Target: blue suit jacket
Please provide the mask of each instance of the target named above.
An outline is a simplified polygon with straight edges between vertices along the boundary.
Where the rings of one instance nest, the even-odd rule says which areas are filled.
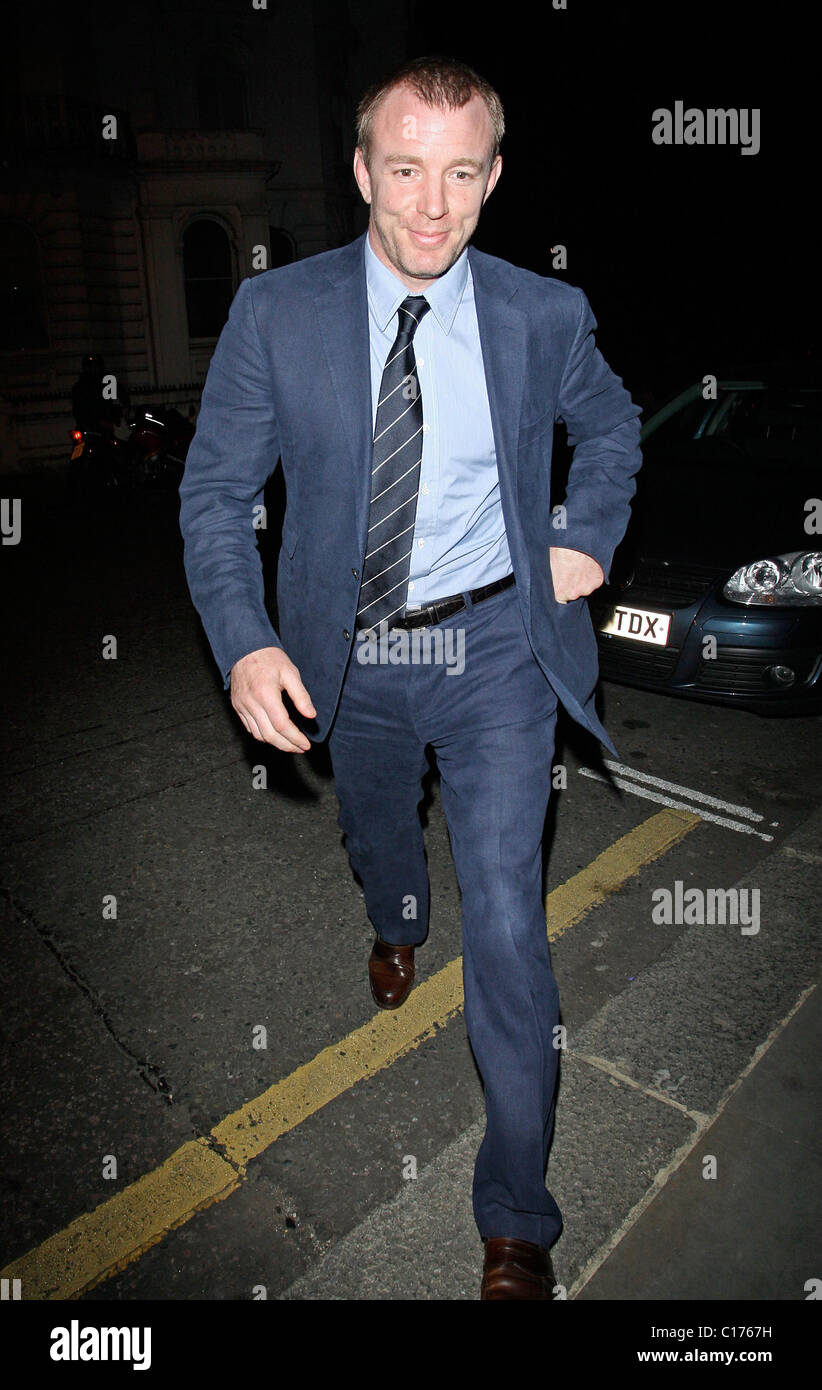
[[[180,490],[185,563],[188,584],[227,687],[233,663],[265,645],[283,647],[296,666],[317,710],[317,723],[295,720],[317,742],[328,734],[355,636],[355,616],[368,528],[372,439],[368,317],[363,236],[349,245],[242,281],[213,356]],[[595,635],[585,598],[558,605],[552,583],[548,547],[561,544],[597,558],[607,579],[614,550],[626,530],[640,457],[638,408],[594,345],[594,316],[582,291],[469,248],[499,474],[502,507],[522,616],[536,658],[568,712],[617,754],[593,707],[598,667]],[[280,456],[288,493],[277,579],[279,634],[266,611],[253,511]],[[553,428],[556,419],[564,420],[574,453],[565,502],[567,527],[556,529],[549,507]]]

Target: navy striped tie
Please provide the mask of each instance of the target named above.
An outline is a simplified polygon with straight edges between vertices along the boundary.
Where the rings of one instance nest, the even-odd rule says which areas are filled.
[[[423,434],[423,413],[412,340],[418,324],[430,307],[424,296],[408,296],[398,308],[399,324],[397,336],[384,367],[375,421],[368,539],[357,617],[357,629],[370,629],[402,612],[406,603],[419,482]]]

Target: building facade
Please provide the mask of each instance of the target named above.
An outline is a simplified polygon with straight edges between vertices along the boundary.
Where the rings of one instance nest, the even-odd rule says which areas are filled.
[[[354,110],[361,88],[406,56],[403,6],[388,21],[377,4],[290,3],[277,0],[134,0],[125,7],[89,0],[85,4],[19,7],[5,23],[4,154],[0,178],[0,471],[33,471],[67,461],[72,427],[71,392],[85,354],[97,354],[115,379],[119,399],[136,404],[168,404],[194,417],[211,354],[239,281],[251,274],[346,243],[366,224],[351,170]]]

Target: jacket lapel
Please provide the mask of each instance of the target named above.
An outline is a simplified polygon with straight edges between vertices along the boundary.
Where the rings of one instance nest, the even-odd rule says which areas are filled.
[[[509,473],[513,482],[515,474],[519,422],[525,383],[526,317],[523,311],[515,307],[517,291],[492,259],[469,247],[469,260],[475,287],[475,299],[480,338],[499,462]]]
[[[519,429],[526,376],[527,318],[523,311],[515,307],[517,290],[504,272],[504,264],[469,247],[469,259],[474,283],[477,318],[496,450],[501,499],[506,529],[514,560],[525,554],[524,544],[519,546],[520,530],[517,499],[517,470]],[[529,586],[527,566],[521,562],[517,567],[519,583],[527,590]]]
[[[372,413],[370,371],[370,349],[366,282],[363,255],[365,234],[342,249],[335,265],[326,272],[328,283],[314,296],[328,368],[342,424],[343,435],[352,463],[351,471],[357,531],[364,539],[367,533],[370,498],[370,467],[372,452]]]

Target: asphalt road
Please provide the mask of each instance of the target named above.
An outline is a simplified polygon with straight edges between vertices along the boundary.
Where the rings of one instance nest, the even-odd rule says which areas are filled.
[[[483,1100],[459,1005],[460,902],[434,772],[424,807],[433,899],[429,940],[418,953],[418,1012],[400,1035],[400,1017],[376,1020],[365,965],[373,936],[341,840],[329,763],[322,747],[299,760],[253,743],[232,713],[186,591],[174,498],[147,498],[131,511],[84,516],[38,490],[24,489],[21,543],[3,549],[8,594],[3,735],[3,1030],[5,1102],[2,1158],[2,1273],[21,1279],[22,1298],[139,1299],[477,1299],[482,1252],[470,1210],[471,1166],[482,1132]],[[789,1252],[768,1247],[758,1265],[676,1267],[663,1221],[641,1257],[644,1284],[606,1283],[609,1263],[674,1184],[743,1075],[798,1020],[819,976],[821,746],[818,719],[774,719],[603,685],[602,712],[632,789],[609,782],[598,744],[562,720],[555,761],[567,769],[567,787],[554,793],[546,827],[548,920],[566,1030],[549,1180],[566,1220],[553,1262],[566,1297],[805,1299],[819,1233],[819,1201],[764,1172],[764,1149],[743,1145],[734,1159],[738,1187],[760,1173],[774,1231],[789,1210],[797,1231]],[[690,887],[758,892],[758,927],[653,921],[654,892]],[[694,1181],[680,1199],[704,1246],[731,1192],[722,1158],[718,1183]],[[769,1126],[776,1083],[760,1092],[756,1121]],[[799,1067],[818,1030],[790,1035]],[[818,1154],[819,1141],[810,1130],[796,1139]],[[117,660],[103,659],[104,640],[114,636]]]

